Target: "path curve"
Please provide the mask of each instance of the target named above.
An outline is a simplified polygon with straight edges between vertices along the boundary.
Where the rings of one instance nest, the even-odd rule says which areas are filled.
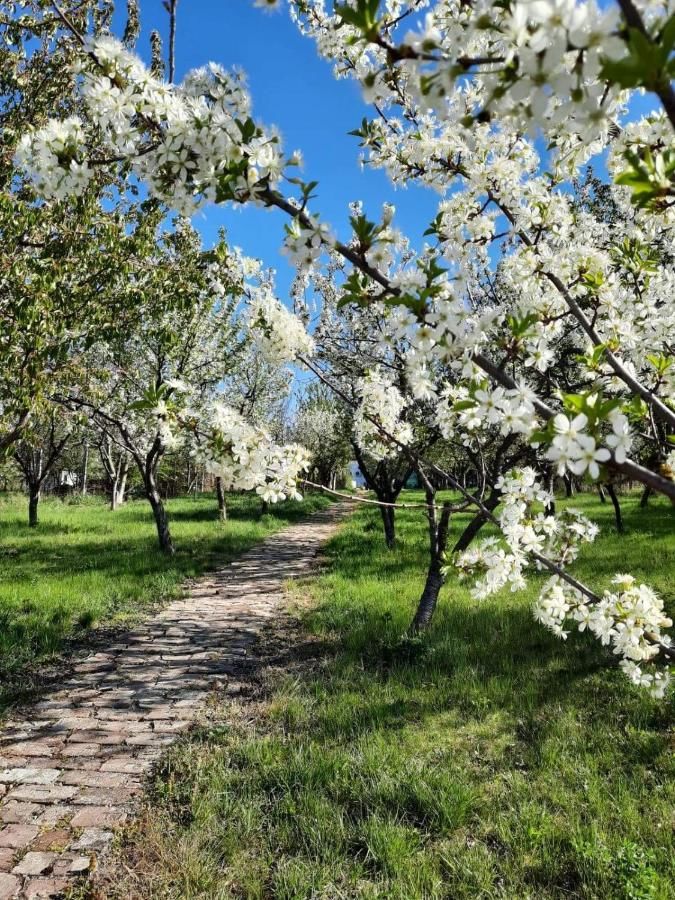
[[[104,650],[79,661],[59,689],[46,694],[40,702],[23,710],[0,729],[0,899],[56,897],[90,872],[113,838],[113,830],[133,814],[135,798],[144,791],[142,780],[166,747],[195,720],[201,706],[214,690],[228,691],[228,677],[244,672],[253,643],[266,622],[284,601],[284,581],[308,574],[320,546],[332,535],[348,506],[336,505],[273,535],[230,564],[196,581],[184,598],[173,603]]]

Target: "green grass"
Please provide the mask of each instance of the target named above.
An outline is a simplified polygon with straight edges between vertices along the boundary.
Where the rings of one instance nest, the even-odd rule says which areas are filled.
[[[94,625],[130,623],[154,603],[179,595],[184,578],[197,575],[210,566],[234,558],[267,535],[328,502],[321,496],[309,495],[303,504],[286,501],[261,518],[259,498],[251,495],[228,495],[228,523],[219,522],[214,498],[207,495],[168,501],[167,508],[178,553],[169,560],[159,552],[150,506],[144,501],[133,501],[112,513],[104,501],[91,498],[83,503],[43,500],[40,505],[40,524],[36,530],[27,526],[27,501],[19,495],[0,498],[0,710],[9,703],[26,696],[39,676],[39,665],[60,651],[66,638],[83,634]]]
[[[604,649],[585,634],[560,642],[533,621],[529,607],[536,588],[476,604],[454,579],[445,588],[433,627],[422,642],[400,643],[420,591],[424,565],[424,522],[415,511],[399,514],[401,545],[392,553],[384,549],[376,511],[360,509],[328,546],[329,568],[310,585],[315,602],[301,614],[303,630],[314,648],[314,659],[302,658],[269,676],[269,694],[241,715],[224,710],[221,726],[202,730],[170,751],[156,779],[148,818],[125,852],[136,868],[135,880],[124,881],[119,896],[190,898],[369,898],[416,900],[475,898],[623,898],[629,900],[675,897],[673,707],[670,701],[655,702],[629,685]],[[634,497],[623,500],[627,533],[617,537],[610,507],[586,495],[575,499],[603,528],[594,548],[587,548],[576,572],[601,589],[616,571],[631,571],[659,589],[673,607],[674,510],[661,499],[641,511]],[[456,535],[466,518],[458,516],[453,528]]]

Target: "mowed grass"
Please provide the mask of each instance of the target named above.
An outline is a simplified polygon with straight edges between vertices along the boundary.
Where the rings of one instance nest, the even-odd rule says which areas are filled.
[[[228,495],[228,522],[219,522],[215,498],[209,495],[169,500],[167,506],[177,553],[171,560],[159,553],[154,522],[148,502],[134,500],[112,513],[103,499],[88,498],[86,502],[77,503],[46,499],[40,503],[40,523],[37,529],[27,527],[27,499],[16,495],[0,498],[0,710],[10,702],[26,697],[39,677],[40,665],[62,650],[65,638],[84,635],[92,626],[130,623],[155,603],[179,595],[184,578],[197,575],[210,566],[234,558],[267,535],[327,504],[324,497],[310,494],[303,503],[287,502],[271,508],[267,515],[260,516],[260,499],[252,495]]]
[[[425,557],[424,519],[414,510],[399,514],[400,545],[393,553],[384,549],[377,511],[360,508],[328,546],[329,568],[310,585],[313,603],[302,612],[302,628],[315,647],[314,659],[300,659],[272,675],[268,694],[251,709],[223,711],[222,724],[202,730],[170,751],[156,778],[148,815],[123,852],[136,872],[105,896],[182,898],[378,898],[416,900],[468,898],[675,898],[673,697],[657,703],[630,685],[612,663],[611,655],[585,634],[561,642],[533,621],[530,609],[536,586],[521,594],[504,593],[478,605],[455,579],[447,583],[431,632],[420,642],[401,642],[422,586]],[[630,571],[659,589],[673,608],[674,509],[661,499],[640,511],[636,497],[623,498],[627,534],[617,536],[610,505],[586,495],[572,501],[598,521],[603,531],[593,548],[587,548],[576,572],[597,588],[606,587],[615,571]],[[457,536],[467,517],[458,515],[452,530]]]

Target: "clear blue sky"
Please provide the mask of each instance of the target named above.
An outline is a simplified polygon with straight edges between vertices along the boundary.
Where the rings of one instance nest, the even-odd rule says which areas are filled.
[[[347,133],[373,112],[362,103],[359,86],[351,80],[335,80],[329,64],[319,58],[313,42],[301,36],[285,10],[270,13],[254,7],[251,0],[179,0],[176,51],[176,81],[180,81],[188,70],[215,61],[226,67],[238,66],[248,74],[254,117],[269,125],[274,124],[280,129],[286,152],[301,149],[305,162],[301,178],[319,181],[318,195],[311,207],[342,236],[348,235],[348,202],[363,199],[367,211],[378,217],[384,201],[394,202],[397,209],[396,224],[417,243],[435,213],[439,195],[419,187],[394,191],[383,172],[360,169],[358,140]],[[209,206],[192,220],[208,244],[213,241],[220,226],[226,226],[230,242],[277,269],[279,293],[282,300],[294,273],[280,252],[285,218],[282,213],[258,209]],[[147,58],[149,32],[156,27],[166,39],[169,20],[160,0],[141,0],[142,33],[137,50]]]

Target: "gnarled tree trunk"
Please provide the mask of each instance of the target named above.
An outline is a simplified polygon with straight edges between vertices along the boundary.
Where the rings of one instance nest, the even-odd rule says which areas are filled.
[[[162,552],[168,555],[173,555],[175,551],[170,531],[168,517],[160,494],[156,483],[155,472],[151,470],[145,472],[144,481],[147,499],[149,500],[153,513],[156,525],[159,544]]]
[[[428,506],[429,536],[430,559],[424,588],[414,617],[409,630],[412,635],[424,630],[429,626],[437,606],[439,595],[445,579],[442,571],[444,554],[446,549],[450,519],[451,508],[449,503],[444,503],[439,518],[434,504],[435,498],[435,492],[427,486],[426,497]]]
[[[615,518],[617,530],[619,534],[624,534],[624,526],[620,504],[614,487],[612,484],[607,484],[606,489],[614,508]]]
[[[83,451],[80,480],[80,491],[82,496],[86,496],[88,489],[88,476],[89,454],[89,443],[86,439],[83,446]]]
[[[115,489],[115,506],[112,508],[116,508],[124,503],[126,492],[126,487],[129,469],[129,461],[127,457],[123,457],[120,461]]]
[[[29,496],[28,519],[29,527],[37,527],[39,522],[38,513],[38,507],[41,495],[40,484],[29,484]]]
[[[414,634],[424,630],[429,626],[437,605],[439,594],[445,580],[441,570],[442,564],[440,557],[435,556],[431,558],[424,587],[410,630]]]
[[[412,472],[412,466],[407,466],[399,469],[398,473],[389,466],[386,461],[380,461],[372,468],[356,442],[352,440],[352,445],[356,460],[367,487],[374,492],[377,499],[380,503],[394,504],[399,496]],[[391,550],[395,545],[396,541],[395,507],[391,506],[387,507],[381,506],[380,510],[384,527],[385,545]]]
[[[110,507],[113,512],[125,502],[126,485],[128,474],[128,460],[124,459],[120,461],[119,466],[115,471],[114,475],[111,480],[110,497]]]
[[[222,478],[216,477],[215,483],[220,522],[225,522],[227,519],[227,511],[224,488],[223,487]]]
[[[395,509],[390,506],[380,506],[380,510],[383,522],[385,539],[386,546],[391,549],[395,546],[396,538],[395,515]]]
[[[56,417],[53,415],[49,424],[48,434],[44,436],[44,446],[35,446],[29,443],[21,441],[17,445],[14,452],[14,457],[22,471],[28,491],[29,498],[28,513],[28,522],[30,527],[37,527],[39,522],[38,509],[42,487],[46,479],[53,469],[62,452],[69,437],[69,432],[59,439],[56,435]]]

